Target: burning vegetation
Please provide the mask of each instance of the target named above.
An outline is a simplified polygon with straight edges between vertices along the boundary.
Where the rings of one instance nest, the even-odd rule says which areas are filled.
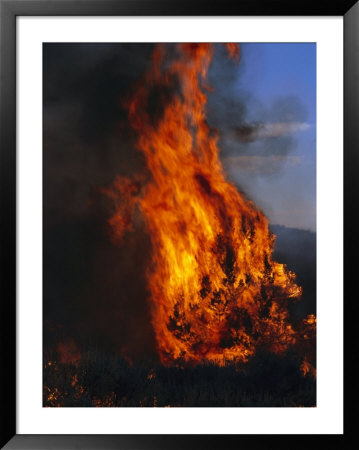
[[[136,94],[128,103],[131,124],[138,134],[138,148],[144,153],[151,176],[150,181],[141,186],[138,181],[119,177],[109,193],[116,202],[116,212],[109,222],[120,239],[132,225],[131,216],[138,207],[143,216],[152,241],[152,265],[148,272],[151,299],[152,321],[156,336],[158,350],[163,364],[173,364],[179,359],[194,363],[209,361],[222,365],[227,361],[246,361],[259,348],[264,347],[278,353],[283,352],[296,341],[295,333],[288,319],[288,302],[299,300],[302,289],[296,285],[294,274],[272,259],[274,236],[270,233],[266,217],[230,183],[225,179],[217,145],[217,136],[206,123],[206,75],[214,52],[212,44],[178,44],[170,57],[166,52],[168,47],[157,47],[152,68],[138,86]],[[176,84],[176,93],[163,106],[161,117],[155,124],[148,112],[151,93],[154,85],[161,88]],[[228,47],[229,56],[239,58],[239,48],[231,43]]]
[[[315,378],[309,374],[303,375],[300,368],[300,359],[296,353],[290,352],[280,355],[267,352],[258,352],[243,366],[228,362],[224,367],[213,363],[201,363],[191,366],[187,364],[168,366],[160,364],[147,364],[142,361],[136,364],[129,364],[124,358],[117,354],[106,355],[93,349],[84,353],[77,365],[56,362],[56,355],[52,355],[53,362],[45,367],[44,376],[43,403],[45,407],[201,407],[301,407],[311,407],[315,405]]]
[[[135,175],[130,178],[118,176],[112,186],[103,190],[112,200],[115,208],[109,224],[120,246],[128,231],[134,230],[139,215],[151,240],[152,247],[151,264],[147,271],[151,316],[161,368],[142,369],[140,378],[146,385],[158,384],[159,372],[175,370],[185,367],[201,379],[205,367],[213,372],[227,368],[230,377],[242,372],[242,383],[247,383],[258,355],[271,355],[267,361],[286,361],[295,372],[307,380],[315,375],[315,316],[309,316],[296,326],[291,323],[288,306],[301,299],[302,289],[296,283],[295,274],[272,258],[275,236],[269,231],[267,219],[261,211],[226,179],[220,159],[217,133],[206,123],[207,84],[206,77],[214,52],[213,44],[179,44],[175,46],[160,45],[155,48],[152,66],[135,88],[135,94],[126,101],[131,126],[137,135],[137,147],[144,155],[150,176]],[[84,400],[87,406],[134,406],[123,389],[119,395],[115,389],[89,395],[89,367],[83,363],[72,344],[67,348],[58,348],[60,360],[47,363],[45,369],[54,376],[60,372],[67,380],[68,389],[77,404]],[[160,397],[160,406],[187,406],[186,400],[163,399],[158,389],[137,401],[137,406],[156,406]],[[60,394],[57,385],[44,385],[45,406],[66,406],[66,393]],[[239,47],[235,44],[227,44],[228,56],[239,62]],[[251,405],[246,405],[243,392],[237,406],[264,406],[258,399]],[[153,119],[153,92],[157,92],[158,114]],[[128,363],[121,362],[125,375],[134,370]],[[299,406],[302,401],[291,401],[292,406]],[[69,373],[65,374],[63,367],[67,366]],[[214,405],[207,399],[204,404]],[[295,351],[296,358],[289,357]]]

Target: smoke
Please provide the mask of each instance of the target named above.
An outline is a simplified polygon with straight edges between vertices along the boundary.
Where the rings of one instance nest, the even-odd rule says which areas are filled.
[[[302,82],[302,74],[298,73],[296,83],[293,66],[294,59],[282,59],[284,73],[292,73],[292,77],[287,79],[287,85],[281,91],[275,77],[280,78],[281,69],[270,66],[271,76],[269,81],[264,72],[262,85],[270,91],[262,89],[260,97],[256,97],[256,81],[252,85],[252,89],[248,88],[249,75],[261,81],[262,76],[260,72],[256,73],[255,68],[261,71],[266,71],[266,63],[254,61],[258,54],[256,50],[252,55],[245,44],[242,48],[242,58],[239,65],[227,60],[220,49],[210,69],[210,81],[214,88],[208,96],[208,119],[210,126],[217,130],[222,162],[228,178],[258,206],[266,215],[271,223],[279,223],[290,227],[309,228],[315,231],[315,170],[315,107],[314,100],[303,99],[299,96],[303,91],[298,89]],[[305,82],[310,81],[315,84],[315,70],[307,70]],[[264,51],[265,45],[258,50]],[[250,60],[250,66],[246,66]]]
[[[118,245],[111,240],[107,223],[113,212],[111,200],[101,193],[101,188],[110,186],[118,175],[130,178],[139,173],[145,178],[149,176],[143,155],[136,147],[136,137],[128,122],[128,114],[124,100],[129,97],[152,62],[153,44],[43,44],[44,149],[43,244],[44,278],[44,347],[53,347],[62,339],[74,339],[79,346],[97,345],[110,350],[123,351],[130,357],[156,356],[155,343],[147,299],[149,295],[145,275],[151,264],[151,244],[148,236],[139,225],[125,235],[123,244]],[[265,177],[279,170],[284,161],[290,160],[290,153],[295,144],[293,133],[300,132],[306,128],[306,113],[296,97],[278,99],[269,107],[258,104],[244,88],[237,86],[243,65],[229,60],[223,47],[219,46],[209,74],[209,84],[216,87],[209,96],[208,111],[208,124],[218,131],[224,165],[238,166],[248,174]],[[163,107],[177,88],[177,80],[171,80],[164,90],[154,86],[148,111],[154,122],[161,116]]]
[[[112,213],[110,200],[99,191],[110,184],[119,173],[130,177],[135,173],[146,171],[143,155],[135,149],[135,137],[127,122],[127,111],[122,102],[150,62],[153,45],[115,44],[44,44],[44,195],[43,199],[44,225],[44,347],[55,347],[59,341],[73,338],[81,348],[96,344],[113,351],[123,351],[132,357],[154,354],[154,340],[147,301],[148,296],[145,275],[151,252],[149,238],[140,229],[127,235],[125,244],[118,246],[111,241],[106,223]]]
[[[220,148],[223,162],[228,167],[235,161],[237,166],[243,169],[236,178],[242,179],[241,188],[246,190],[246,172],[257,177],[271,177],[282,170],[287,162],[292,165],[291,155],[296,148],[298,134],[306,131],[312,126],[307,122],[308,112],[297,95],[288,95],[277,97],[265,104],[260,101],[240,83],[241,77],[246,67],[246,60],[242,59],[239,65],[228,59],[222,46],[216,46],[216,56],[209,70],[209,84],[214,87],[208,98],[208,119],[210,126],[218,131]]]
[[[270,138],[277,138],[283,136],[290,135],[295,132],[308,130],[307,129],[311,126],[306,123],[294,122],[278,122],[276,123],[263,123],[245,124],[239,127],[234,130],[234,136],[241,142],[250,142],[263,139]]]

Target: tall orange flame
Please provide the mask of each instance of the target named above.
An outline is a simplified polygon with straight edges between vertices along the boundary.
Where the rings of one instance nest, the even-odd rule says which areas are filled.
[[[270,233],[266,217],[230,183],[225,179],[217,145],[217,137],[206,123],[206,75],[213,56],[214,48],[212,44],[178,44],[170,59],[166,46],[156,46],[153,66],[139,85],[136,94],[129,102],[128,106],[131,125],[138,134],[138,148],[144,153],[152,178],[142,189],[138,189],[138,181],[119,177],[110,193],[116,201],[117,209],[110,222],[118,238],[131,226],[131,216],[137,204],[144,217],[153,247],[152,264],[148,271],[148,281],[151,293],[152,319],[159,354],[163,364],[171,364],[180,359],[189,362],[211,361],[221,365],[228,361],[246,361],[259,346],[280,353],[295,342],[295,334],[288,317],[288,300],[300,298],[301,290],[295,283],[295,276],[283,265],[272,260],[274,236]],[[179,86],[169,101],[164,101],[161,118],[155,123],[148,111],[149,97],[153,86],[170,87],[176,79]],[[239,58],[238,45],[226,44],[230,57]]]

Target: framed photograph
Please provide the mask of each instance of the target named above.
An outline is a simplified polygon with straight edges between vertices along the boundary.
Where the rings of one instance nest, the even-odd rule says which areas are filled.
[[[1,200],[3,373],[2,406],[5,412],[1,435],[3,448],[205,448],[256,447],[270,441],[277,447],[323,441],[337,448],[352,431],[353,418],[344,415],[344,283],[354,279],[344,275],[344,203],[349,203],[357,168],[358,72],[357,52],[359,5],[353,0],[329,7],[323,3],[294,5],[263,2],[213,5],[197,2],[131,1],[0,1],[1,39]],[[346,304],[347,333],[356,314],[353,306]],[[346,231],[355,237],[354,222],[347,206]],[[346,373],[354,374],[354,357],[346,358]],[[353,239],[345,250],[347,258],[354,257]]]

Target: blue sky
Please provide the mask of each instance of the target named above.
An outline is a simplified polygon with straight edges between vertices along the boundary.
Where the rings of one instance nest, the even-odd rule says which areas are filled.
[[[229,176],[263,211],[272,223],[315,231],[316,227],[316,97],[316,45],[308,43],[256,43],[254,44],[241,44],[241,61],[232,84],[227,80],[228,97],[235,105],[230,119],[232,130],[223,135],[221,145],[223,149],[223,162]],[[243,124],[252,128],[250,139],[243,137]]]
[[[316,100],[316,44],[303,43],[281,43],[271,44],[262,43],[258,44],[241,44],[241,50],[243,71],[238,81],[262,100],[268,102],[284,94],[294,94],[299,96],[303,103],[307,107],[308,115],[308,120],[315,124]]]

